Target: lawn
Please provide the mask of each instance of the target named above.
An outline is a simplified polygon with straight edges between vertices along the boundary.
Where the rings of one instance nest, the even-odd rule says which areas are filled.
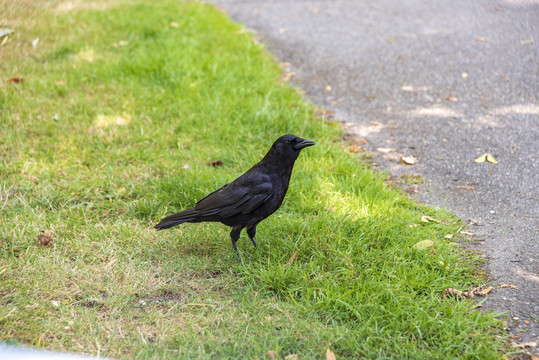
[[[348,152],[339,125],[318,116],[315,107],[283,79],[280,67],[254,36],[211,5],[200,2],[164,1],[22,1],[0,3],[0,25],[16,31],[0,41],[0,92],[0,341],[119,358],[192,359],[265,358],[271,349],[281,358],[296,353],[300,359],[323,359],[328,348],[339,358],[494,359],[502,357],[501,321],[475,310],[474,302],[442,297],[444,288],[466,289],[480,284],[476,260],[458,246],[460,221],[448,212],[420,205],[386,184],[387,175],[373,172],[359,154]],[[158,233],[152,226],[163,216],[190,206],[211,191],[236,178],[261,159],[276,138],[288,132],[317,142],[316,146],[305,149],[297,160],[287,197],[281,209],[258,226],[256,250],[244,233],[238,243],[244,262],[237,262],[230,241],[229,228],[217,223],[186,224]],[[48,229],[52,243],[41,245],[37,237]],[[429,238],[434,245],[420,250],[414,245]],[[438,221],[421,221],[425,214]]]

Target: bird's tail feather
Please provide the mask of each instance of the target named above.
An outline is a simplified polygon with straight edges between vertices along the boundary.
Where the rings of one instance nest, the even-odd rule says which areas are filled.
[[[191,222],[196,221],[199,215],[197,211],[193,208],[190,208],[183,211],[164,217],[158,224],[153,227],[159,230],[165,229],[187,222]]]

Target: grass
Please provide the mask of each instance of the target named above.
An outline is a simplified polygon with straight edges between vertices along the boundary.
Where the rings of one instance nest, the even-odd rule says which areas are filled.
[[[442,298],[442,291],[449,287],[465,289],[482,281],[473,275],[476,262],[443,236],[456,231],[461,223],[447,212],[421,206],[384,184],[385,175],[373,173],[362,161],[342,149],[340,128],[317,117],[314,109],[296,90],[280,81],[281,71],[269,54],[245,31],[207,3],[170,1],[152,3],[137,1],[91,2],[26,1],[1,4],[2,23],[16,31],[0,49],[0,157],[0,341],[121,358],[265,358],[268,350],[275,350],[282,357],[296,353],[301,358],[323,358],[328,347],[340,358],[500,359],[500,322],[491,314],[478,313],[471,302]],[[282,208],[258,227],[258,249],[254,249],[244,234],[238,245],[245,261],[237,264],[225,226],[218,224],[187,224],[170,231],[156,232],[151,228],[161,216],[192,205],[197,199],[234,178],[256,163],[280,134],[291,133],[317,141],[317,145],[303,151],[295,166],[289,193]],[[37,237],[44,230],[52,230],[53,246],[38,246]],[[432,249],[416,250],[413,245],[427,238],[435,242]],[[426,223],[419,220],[425,214],[443,221]],[[10,77],[24,77],[23,83],[6,82]],[[209,166],[207,162],[221,160],[223,166]],[[31,40],[40,39],[34,50]]]

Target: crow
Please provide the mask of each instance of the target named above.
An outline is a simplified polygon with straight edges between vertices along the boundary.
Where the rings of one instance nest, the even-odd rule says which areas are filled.
[[[255,240],[256,228],[259,223],[277,210],[281,205],[287,192],[292,171],[295,162],[303,148],[314,145],[313,141],[304,139],[288,134],[277,139],[262,160],[237,179],[204,197],[192,207],[185,210],[165,217],[154,227],[159,230],[166,229],[187,222],[193,223],[200,222],[220,222],[233,228],[230,234],[233,247],[239,260],[241,260],[236,243],[240,236],[242,229],[247,228],[247,233],[255,248],[257,244]]]

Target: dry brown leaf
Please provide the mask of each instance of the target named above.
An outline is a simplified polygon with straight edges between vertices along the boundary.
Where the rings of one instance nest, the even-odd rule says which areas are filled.
[[[281,81],[284,82],[288,82],[292,77],[296,76],[296,73],[294,72],[287,72],[281,77]]]
[[[355,145],[351,145],[349,149],[350,152],[353,153],[357,153],[364,152],[366,149],[364,147]]]
[[[521,349],[531,347],[535,347],[537,346],[537,342],[526,342],[524,343],[520,343],[511,345],[515,348],[517,348]]]
[[[491,290],[492,292],[493,287],[491,286],[490,286],[486,288],[479,291],[478,290],[478,295],[483,295],[483,296],[487,295]]]
[[[431,247],[433,244],[433,242],[432,241],[427,239],[419,242],[414,245],[414,248],[418,250],[420,250]]]
[[[276,351],[272,350],[268,350],[267,354],[269,359],[272,360],[276,359]]]
[[[417,159],[414,157],[410,155],[411,156],[402,156],[400,157],[400,161],[402,164],[409,165],[414,165],[417,163]]]
[[[328,348],[327,350],[326,348],[326,360],[336,360],[336,357],[334,353]]]
[[[426,215],[424,215],[421,217],[421,221],[426,222],[431,222],[442,223],[441,221]]]
[[[501,286],[500,284],[501,288],[506,288],[517,289],[518,287],[517,285],[507,284],[501,284]]]
[[[469,297],[469,293],[468,292],[464,292],[453,288],[448,288],[443,291],[443,296],[446,297],[452,296],[457,297],[463,299],[465,299]]]
[[[528,320],[523,320],[524,323],[528,325],[529,323],[530,325],[530,321]]]
[[[380,147],[376,149],[378,152],[387,153],[396,151],[396,149],[392,148],[386,148]]]
[[[462,291],[452,288],[448,288],[443,291],[443,296],[446,297],[452,296],[457,297],[463,299],[472,298],[476,296],[484,296],[489,293],[492,289],[492,285],[484,289],[483,290],[481,286],[473,288],[471,290],[467,291]]]
[[[288,261],[287,264],[290,265],[295,259],[298,253],[298,251],[295,251]]]
[[[47,247],[48,246],[52,246],[53,241],[52,238],[52,231],[50,230],[46,230],[37,236],[38,242],[39,245]]]
[[[214,161],[210,161],[205,165],[217,167],[218,166],[222,166],[223,164],[224,163],[220,160],[216,160]]]
[[[7,80],[7,82],[18,83],[22,83],[26,80],[24,78],[20,77],[12,77]]]
[[[297,354],[290,354],[286,356],[283,358],[286,360],[299,360],[299,358]]]
[[[459,99],[453,96],[451,96],[443,98],[447,101],[455,102],[459,101],[457,100]]]

